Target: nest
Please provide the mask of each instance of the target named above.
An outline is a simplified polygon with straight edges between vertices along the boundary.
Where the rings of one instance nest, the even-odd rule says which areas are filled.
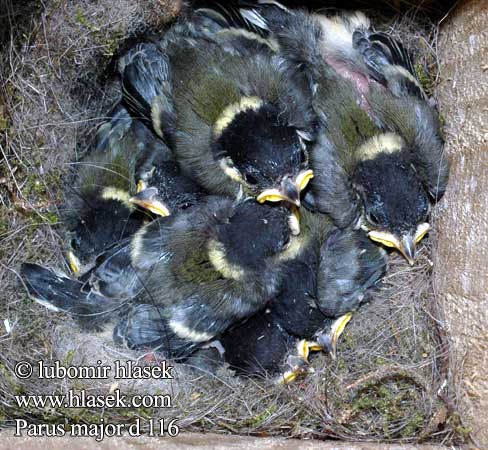
[[[341,338],[337,360],[319,353],[313,359],[315,373],[293,384],[278,387],[267,380],[240,378],[224,367],[215,372],[194,367],[191,362],[174,366],[175,380],[115,381],[17,379],[12,370],[18,361],[60,361],[66,365],[112,364],[114,360],[137,360],[145,355],[115,347],[110,336],[81,333],[67,316],[52,313],[28,299],[20,284],[17,270],[21,262],[29,261],[62,268],[66,264],[61,252],[60,207],[74,162],[85,152],[93,132],[117,97],[117,81],[110,76],[117,52],[133,37],[162,27],[178,13],[177,2],[152,0],[78,1],[59,0],[38,8],[36,1],[24,4],[22,11],[7,2],[8,10],[0,19],[12,27],[0,37],[3,41],[0,110],[2,164],[0,170],[0,283],[1,287],[0,320],[0,420],[10,426],[17,417],[33,423],[98,423],[101,416],[113,423],[130,423],[139,417],[144,422],[151,417],[177,418],[181,430],[243,434],[369,440],[454,443],[464,437],[453,399],[444,394],[449,367],[448,352],[430,279],[430,252],[435,243],[435,230],[421,248],[419,261],[412,269],[397,255],[391,255],[388,273],[371,303],[360,309]],[[374,15],[376,23],[400,36],[407,45],[415,49],[417,73],[428,93],[435,96],[438,62],[435,54],[438,28],[428,11],[398,0]],[[126,395],[164,393],[172,394],[172,408],[82,409],[32,407],[19,408],[14,395],[65,393],[72,389],[105,394],[116,386]]]

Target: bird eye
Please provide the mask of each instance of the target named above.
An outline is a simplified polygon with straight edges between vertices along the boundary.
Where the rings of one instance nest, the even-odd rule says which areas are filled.
[[[291,236],[289,235],[287,235],[287,237],[284,241],[282,248],[283,251],[287,249],[290,245],[291,241]]]
[[[300,152],[300,163],[303,164],[307,163],[308,161],[308,155],[306,151],[302,149]]]
[[[244,177],[247,183],[254,185],[258,184],[258,181],[256,177],[250,174],[245,174]]]
[[[79,249],[80,245],[80,243],[79,239],[75,238],[74,237],[71,241],[71,247],[76,250],[77,249]]]
[[[379,223],[378,217],[373,213],[371,212],[367,214],[367,218],[370,223],[376,225]]]

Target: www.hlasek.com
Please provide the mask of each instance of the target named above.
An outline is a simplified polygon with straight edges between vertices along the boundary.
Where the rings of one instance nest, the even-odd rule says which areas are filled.
[[[174,418],[150,418],[146,420],[138,418],[132,423],[109,423],[107,419],[101,418],[98,423],[73,423],[47,424],[29,423],[26,419],[18,418],[15,422],[15,436],[49,436],[94,437],[96,441],[101,441],[106,437],[121,436],[125,434],[132,436],[139,436],[143,434],[150,436],[175,436],[179,434],[178,419]],[[95,394],[82,390],[69,389],[66,394],[39,395],[14,395],[18,407],[28,412],[31,408],[45,410],[61,410],[65,408],[99,408],[103,410],[110,408],[139,408],[164,409],[173,407],[171,395],[165,394],[143,395],[125,395],[116,387],[106,394]],[[157,365],[139,366],[129,361],[124,363],[114,361],[114,367],[101,365],[101,361],[97,361],[97,366],[64,366],[58,360],[49,366],[40,361],[34,364],[23,361],[16,365],[14,372],[18,378],[23,379],[34,377],[41,379],[108,379],[111,372],[114,379],[173,379],[170,366],[164,360]]]

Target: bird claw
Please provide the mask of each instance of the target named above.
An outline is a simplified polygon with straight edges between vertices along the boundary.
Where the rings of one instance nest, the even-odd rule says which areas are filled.
[[[297,355],[289,355],[287,359],[286,364],[290,368],[282,374],[276,380],[278,384],[286,384],[290,383],[294,381],[298,378],[309,374],[314,372],[314,368],[310,366],[309,361],[301,356]]]

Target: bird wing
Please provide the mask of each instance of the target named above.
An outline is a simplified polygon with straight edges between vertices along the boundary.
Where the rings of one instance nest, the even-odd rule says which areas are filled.
[[[449,164],[444,147],[444,140],[442,135],[438,113],[423,100],[419,99],[415,96],[407,96],[400,99],[391,94],[376,90],[371,90],[370,102],[377,118],[384,128],[396,131],[405,139],[412,153],[414,164],[426,188],[434,200],[440,199],[444,193],[446,188],[449,174]]]
[[[356,231],[350,230],[337,230],[331,233],[321,249],[321,258],[318,271],[317,290],[318,305],[321,311],[328,317],[338,317],[356,309],[363,299],[366,290],[377,282],[382,276],[386,268],[386,260],[384,250],[372,243],[369,239],[361,230]]]

